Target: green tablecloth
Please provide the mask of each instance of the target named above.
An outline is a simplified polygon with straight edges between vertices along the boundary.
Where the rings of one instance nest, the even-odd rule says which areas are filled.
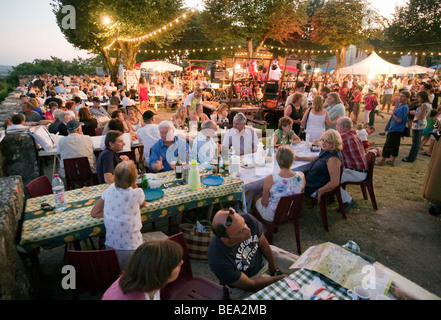
[[[90,212],[95,202],[107,188],[108,184],[104,184],[67,191],[66,196],[68,203],[68,208],[61,212],[51,211],[47,212],[40,209],[41,203],[47,203],[53,206],[54,202],[53,195],[31,198],[27,200],[23,219],[20,246],[27,251],[40,247],[47,249],[54,248],[73,241],[80,240],[93,236],[105,235],[104,223],[103,219],[91,218]],[[228,201],[241,201],[243,192],[243,182],[239,179],[232,178],[227,174],[223,174],[224,184],[217,186],[209,186],[202,185],[201,189],[196,191],[189,191],[186,185],[179,185],[173,172],[158,173],[158,177],[169,187],[161,187],[165,194],[162,198],[148,203],[141,211],[141,218],[143,223],[153,222],[174,216],[184,211]]]

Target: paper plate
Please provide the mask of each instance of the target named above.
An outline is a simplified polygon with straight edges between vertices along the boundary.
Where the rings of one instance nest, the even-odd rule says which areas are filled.
[[[202,183],[205,185],[210,186],[216,186],[221,185],[224,181],[224,179],[222,177],[214,175],[210,175],[202,179]]]
[[[153,201],[159,199],[164,195],[164,191],[160,189],[144,189],[145,199],[145,201]]]

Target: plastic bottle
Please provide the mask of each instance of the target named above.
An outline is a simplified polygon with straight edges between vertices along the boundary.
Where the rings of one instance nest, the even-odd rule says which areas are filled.
[[[235,150],[233,146],[231,146],[231,148],[229,150],[227,162],[229,167],[224,170],[227,171],[231,173],[231,169],[232,165],[233,156],[237,155],[236,154]]]
[[[57,173],[56,175],[55,173],[52,183],[52,190],[54,195],[55,203],[55,210],[60,211],[64,211],[67,207],[67,203],[65,195],[65,191],[63,182]]]
[[[147,176],[145,173],[142,178],[142,189],[147,189],[149,188]]]

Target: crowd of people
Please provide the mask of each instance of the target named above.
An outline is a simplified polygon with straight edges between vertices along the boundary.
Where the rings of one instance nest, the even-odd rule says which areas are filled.
[[[99,183],[110,185],[92,208],[91,217],[103,218],[106,230],[105,247],[115,249],[123,274],[105,293],[103,299],[160,299],[160,288],[177,278],[182,262],[182,249],[170,240],[143,244],[140,208],[146,205],[144,192],[136,185],[138,174],[136,164],[122,153],[135,139],[144,145],[144,159],[140,159],[148,172],[155,173],[175,170],[177,161],[187,163],[193,159],[204,165],[217,161],[219,155],[231,155],[231,149],[241,156],[256,152],[260,141],[255,130],[247,125],[248,118],[242,113],[230,113],[227,105],[223,102],[211,116],[204,114],[202,106],[203,89],[197,85],[187,94],[183,103],[168,120],[156,121],[157,114],[148,108],[149,89],[159,82],[149,84],[141,77],[138,93],[117,88],[108,78],[42,76],[36,78],[21,99],[21,111],[12,117],[7,130],[25,129],[25,122],[37,122],[43,119],[53,122],[48,126],[49,132],[62,135],[57,148],[61,158],[87,157]],[[412,137],[412,147],[404,162],[414,162],[424,144],[429,142],[429,148],[423,155],[430,156],[435,140],[430,133],[440,122],[441,109],[438,99],[440,86],[437,80],[428,78],[388,78],[383,85],[382,81],[368,83],[362,79],[348,76],[340,82],[331,77],[324,83],[312,82],[306,77],[289,85],[283,115],[278,121],[278,128],[270,138],[270,147],[276,147],[275,157],[280,170],[265,177],[261,193],[254,195],[253,205],[265,220],[272,221],[280,198],[302,192],[322,202],[324,194],[338,187],[341,183],[363,181],[368,173],[366,154],[371,151],[378,153],[378,149],[370,150],[368,135],[374,132],[375,116],[391,116],[385,131],[386,140],[377,165],[394,165],[402,138],[408,127]],[[253,215],[239,212],[231,208],[215,213],[212,222],[213,238],[208,250],[208,264],[221,283],[230,287],[232,295],[242,298],[287,276],[294,256],[268,244],[262,224]],[[101,116],[109,119],[103,130],[102,150],[96,159],[90,137],[84,133],[89,129],[96,129]],[[317,156],[307,157],[298,156],[290,146],[305,140],[321,148]],[[347,213],[358,205],[345,189],[341,188],[342,199]],[[306,173],[290,170],[295,160],[311,161],[311,167]],[[179,135],[177,130],[189,130],[195,122],[199,132],[194,139]],[[227,129],[220,144],[214,138],[219,127]],[[160,89],[168,88],[169,82],[165,80]],[[59,173],[64,177],[62,165]],[[105,109],[103,102],[109,102]],[[114,110],[108,106],[118,106]]]

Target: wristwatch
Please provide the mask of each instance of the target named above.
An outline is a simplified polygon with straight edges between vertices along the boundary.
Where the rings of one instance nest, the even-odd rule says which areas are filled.
[[[281,275],[283,274],[278,267],[274,272],[270,272],[270,276],[274,276]]]

